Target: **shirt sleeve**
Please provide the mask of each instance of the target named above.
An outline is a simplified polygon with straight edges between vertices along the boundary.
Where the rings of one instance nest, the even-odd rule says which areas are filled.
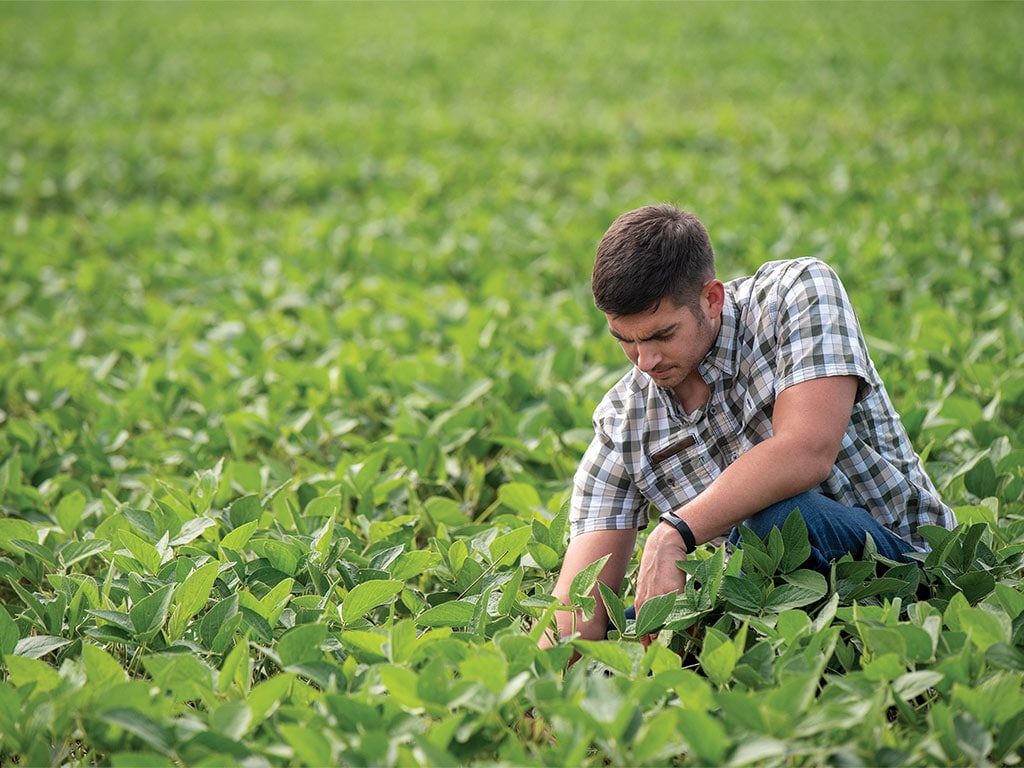
[[[621,530],[642,528],[647,524],[646,503],[636,486],[626,472],[622,455],[615,447],[613,442],[596,424],[595,435],[583,457],[574,476],[570,507],[570,533],[572,537],[585,532],[604,530]]]
[[[796,263],[792,273],[778,283],[776,338],[776,396],[786,388],[805,381],[834,376],[855,376],[860,380],[857,396],[859,402],[871,391],[871,363],[858,319],[843,285],[834,271],[824,263],[815,259],[805,259]]]

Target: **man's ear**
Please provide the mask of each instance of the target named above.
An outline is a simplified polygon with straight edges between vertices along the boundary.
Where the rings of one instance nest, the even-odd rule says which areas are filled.
[[[711,279],[704,284],[702,292],[702,301],[705,305],[707,314],[712,318],[716,318],[720,316],[725,302],[725,295],[724,286],[722,282],[716,279]]]

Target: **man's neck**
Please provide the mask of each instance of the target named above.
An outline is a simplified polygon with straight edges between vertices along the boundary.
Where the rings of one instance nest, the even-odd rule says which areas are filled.
[[[685,413],[692,414],[708,402],[710,394],[709,386],[696,369],[689,377],[674,388],[674,392]]]

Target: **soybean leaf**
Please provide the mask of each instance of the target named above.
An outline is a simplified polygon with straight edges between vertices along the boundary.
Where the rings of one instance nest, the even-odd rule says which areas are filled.
[[[61,637],[41,635],[34,635],[19,639],[13,649],[13,655],[36,659],[46,655],[53,651],[68,645],[71,641]]]
[[[186,620],[196,615],[205,605],[210,596],[215,581],[219,571],[220,564],[216,561],[212,561],[193,570],[175,590],[174,595],[175,607]]]
[[[209,610],[200,623],[199,632],[200,638],[206,647],[213,649],[219,632],[226,623],[237,614],[239,598],[236,592],[227,598],[221,600]]]
[[[819,600],[827,593],[828,589],[826,580],[821,574],[808,570],[800,570],[784,575],[788,583],[776,587],[770,591],[765,601],[765,608],[776,612],[803,607]]]
[[[370,611],[391,601],[402,590],[403,582],[396,580],[370,580],[355,586],[344,599],[341,608],[341,617],[343,622],[347,624],[363,616]]]
[[[232,527],[236,529],[248,523],[257,521],[262,513],[262,505],[258,497],[254,494],[248,494],[237,499],[231,506],[229,510],[229,517]]]
[[[99,713],[99,717],[107,723],[121,727],[139,737],[142,741],[162,754],[170,756],[173,733],[170,728],[140,711],[126,708],[114,708],[105,710]]]
[[[602,582],[598,582],[598,587],[609,618],[617,630],[621,633],[626,632],[627,620],[623,603],[617,593]]]
[[[27,521],[14,518],[0,518],[0,542],[9,542],[20,539],[28,541],[37,541],[37,532],[35,527]]]
[[[66,568],[101,552],[109,550],[111,542],[101,539],[90,539],[82,541],[71,541],[59,548],[57,555],[62,565]]]
[[[676,593],[672,592],[649,599],[641,605],[637,614],[636,625],[636,635],[641,636],[652,633],[663,626],[675,603],[677,597]]]
[[[440,604],[428,609],[417,616],[415,620],[418,626],[433,627],[462,627],[470,625],[476,613],[476,604],[461,600],[456,600]]]
[[[317,661],[322,658],[321,644],[326,640],[328,628],[324,624],[302,624],[290,629],[282,635],[276,646],[276,650],[281,662],[282,666],[287,667]]]
[[[782,538],[784,546],[784,552],[779,567],[781,572],[788,573],[798,568],[805,563],[810,556],[811,552],[806,524],[798,509],[794,509],[789,515],[784,523],[782,531]]]
[[[588,598],[596,583],[599,574],[611,556],[607,555],[582,569],[573,579],[570,586],[569,595],[572,604],[577,605],[581,603],[584,598]]]
[[[221,539],[220,545],[223,549],[238,552],[244,547],[251,537],[257,526],[257,521],[251,521],[241,525],[228,533]]]
[[[136,604],[128,613],[136,632],[142,636],[161,628],[166,620],[174,589],[174,585],[168,584],[153,593]]]
[[[70,534],[76,530],[81,520],[87,501],[81,491],[76,490],[61,498],[54,510],[54,515],[62,530]]]
[[[0,659],[14,651],[17,644],[20,639],[20,633],[17,625],[7,611],[3,604],[0,604]]]
[[[498,490],[498,500],[503,504],[527,519],[531,518],[533,510],[543,505],[537,491],[533,486],[519,482],[502,484]]]
[[[740,577],[727,575],[723,577],[720,593],[721,597],[729,604],[743,613],[757,614],[763,606],[763,595],[758,579],[752,576],[744,576]]]
[[[523,526],[497,536],[488,549],[495,568],[513,565],[523,553],[532,535],[531,527]]]

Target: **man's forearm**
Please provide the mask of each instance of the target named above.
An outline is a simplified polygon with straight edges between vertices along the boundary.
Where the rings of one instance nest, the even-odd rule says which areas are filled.
[[[676,513],[687,522],[699,543],[708,541],[772,504],[817,486],[827,478],[836,459],[850,415],[858,380],[851,377],[831,377],[797,384],[781,393],[776,401],[773,419],[774,436],[754,446],[724,470],[708,488]]]

